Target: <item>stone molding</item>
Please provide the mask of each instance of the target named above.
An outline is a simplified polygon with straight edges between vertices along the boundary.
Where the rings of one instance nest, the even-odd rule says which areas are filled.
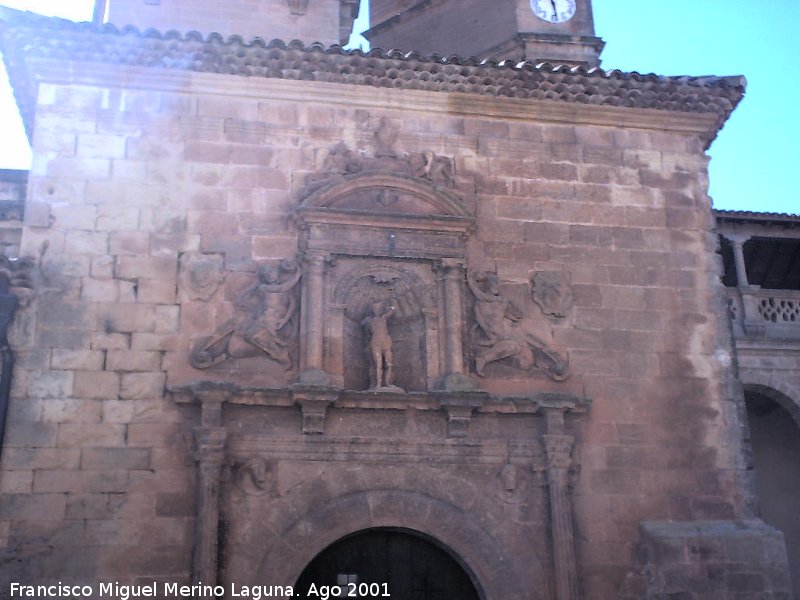
[[[215,389],[224,403],[249,406],[280,407],[302,406],[301,401],[310,400],[324,400],[326,407],[349,410],[397,410],[448,411],[448,407],[459,406],[468,406],[476,412],[484,413],[529,415],[554,410],[576,414],[581,414],[587,411],[591,401],[587,398],[567,393],[547,392],[534,393],[528,396],[515,396],[493,397],[479,390],[458,392],[435,391],[427,392],[395,392],[357,391],[299,385],[281,389],[261,387],[240,386],[203,381],[183,386],[169,387],[167,391],[176,403],[208,405],[202,398],[203,390]]]
[[[226,85],[208,85],[208,92],[226,96],[239,88],[229,76],[242,80],[245,89],[255,82],[289,80],[325,85],[318,99],[331,102],[353,103],[326,85],[338,84],[345,88],[372,88],[368,94],[354,92],[381,106],[384,93],[420,91],[435,92],[450,114],[472,104],[484,105],[473,113],[495,112],[498,117],[511,118],[504,101],[515,100],[538,118],[551,114],[563,122],[582,122],[584,110],[594,118],[616,114],[616,121],[607,125],[645,126],[649,128],[681,130],[681,121],[696,129],[709,143],[743,96],[745,84],[742,77],[662,77],[559,65],[482,61],[376,50],[368,54],[319,45],[305,46],[300,42],[265,41],[258,39],[246,44],[239,35],[224,39],[217,33],[205,38],[195,32],[183,36],[173,31],[162,34],[153,30],[142,33],[131,27],[119,30],[108,24],[101,28],[6,9],[0,13],[4,57],[29,136],[31,132],[38,81],[55,81],[90,84],[109,79],[115,83],[130,70],[126,83],[150,89],[159,88],[158,79],[177,77],[180,83],[171,85],[186,93],[186,80],[194,81],[197,75],[224,74]],[[664,127],[652,122],[660,112],[673,115],[677,127]],[[64,69],[64,63],[78,59],[93,66]],[[635,113],[638,109],[651,113],[647,119]],[[430,94],[425,93],[422,105],[430,103]],[[449,98],[455,93],[457,103]]]

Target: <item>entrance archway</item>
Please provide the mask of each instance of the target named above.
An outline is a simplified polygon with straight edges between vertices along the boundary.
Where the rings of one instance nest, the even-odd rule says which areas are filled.
[[[445,549],[415,531],[390,528],[373,528],[355,533],[339,540],[318,554],[304,570],[294,588],[300,598],[320,598],[319,592],[308,594],[310,589],[331,591],[331,586],[341,586],[342,597],[348,597],[348,591],[354,591],[353,597],[376,598],[390,597],[394,600],[480,600],[480,596],[464,567]]]
[[[800,504],[800,428],[786,407],[796,406],[791,399],[782,396],[777,391],[762,387],[745,386],[745,396],[757,490],[762,520],[784,532],[795,598],[800,596],[800,514],[797,509]]]

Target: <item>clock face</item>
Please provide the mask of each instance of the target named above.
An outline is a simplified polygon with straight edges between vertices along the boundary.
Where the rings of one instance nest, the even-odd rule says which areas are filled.
[[[563,23],[569,20],[574,16],[576,9],[576,0],[530,0],[531,8],[536,16],[545,21],[551,23]]]

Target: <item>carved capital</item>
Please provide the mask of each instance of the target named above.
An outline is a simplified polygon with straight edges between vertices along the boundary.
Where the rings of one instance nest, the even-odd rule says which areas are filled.
[[[543,437],[547,460],[548,471],[559,470],[568,471],[572,466],[572,452],[574,444],[574,437],[569,435],[549,434],[545,434]]]
[[[465,264],[463,260],[451,258],[446,258],[437,260],[432,263],[432,268],[437,274],[441,280],[448,281],[459,281],[464,280]]]
[[[224,458],[224,449],[227,436],[227,430],[223,427],[198,427],[194,429],[196,459],[201,463],[217,465],[221,465]]]

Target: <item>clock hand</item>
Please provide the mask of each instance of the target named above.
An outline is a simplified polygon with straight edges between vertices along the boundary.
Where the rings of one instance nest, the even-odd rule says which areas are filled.
[[[555,0],[550,0],[553,10],[553,18],[556,19],[558,14]]]

